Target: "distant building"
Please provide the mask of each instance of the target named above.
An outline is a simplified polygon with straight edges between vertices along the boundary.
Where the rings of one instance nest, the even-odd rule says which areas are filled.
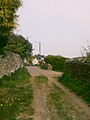
[[[37,58],[34,58],[32,61],[32,65],[39,65],[39,62]]]

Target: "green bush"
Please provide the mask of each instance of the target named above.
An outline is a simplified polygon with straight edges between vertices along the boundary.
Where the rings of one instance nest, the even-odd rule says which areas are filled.
[[[63,76],[59,78],[59,82],[65,85],[72,90],[78,95],[82,97],[89,105],[90,103],[90,82],[86,82],[85,80],[79,79],[72,77],[73,76],[69,73],[66,73],[62,75]]]
[[[44,63],[43,62],[40,66],[41,70],[42,69],[48,70],[48,64]]]
[[[49,55],[50,56],[46,56],[45,59],[44,59],[47,64],[51,64],[52,65],[52,69],[55,71],[63,71],[64,69],[64,65],[66,58],[65,58],[61,56],[57,56]]]
[[[34,113],[31,103],[32,105],[33,92],[31,84],[29,79],[30,77],[29,73],[28,73],[27,69],[23,68],[21,68],[18,70],[10,76],[5,76],[1,79],[0,80],[0,119],[3,120],[17,120],[17,116],[18,118],[22,112],[22,114],[26,114],[28,115],[28,119],[33,115],[33,111]],[[21,120],[23,118],[19,119]],[[24,117],[23,119],[25,119]]]
[[[90,63],[85,61],[86,62],[82,61],[81,61],[77,59],[78,60],[69,61],[65,62],[64,69],[64,74],[63,74],[61,78],[60,76],[59,82],[63,83],[65,85],[72,90],[78,95],[82,97],[89,105],[90,103]]]
[[[81,79],[85,81],[86,82],[90,81],[90,63],[88,62],[89,63],[85,62],[85,63],[81,61],[67,61],[69,62],[65,62],[65,65],[64,70],[66,74],[66,72],[69,73],[75,78]]]
[[[1,87],[6,86],[8,86],[8,88],[11,84],[11,87],[14,87],[12,86],[18,82],[22,82],[20,81],[27,80],[30,76],[30,74],[28,73],[26,68],[22,68],[18,69],[15,73],[13,73],[9,76],[4,76],[4,77],[0,79],[0,85]]]

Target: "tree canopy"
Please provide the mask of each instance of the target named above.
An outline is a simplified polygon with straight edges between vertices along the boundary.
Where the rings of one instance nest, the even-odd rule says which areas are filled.
[[[51,64],[52,65],[52,69],[56,71],[63,71],[64,67],[64,64],[66,60],[66,58],[62,56],[59,56],[49,55],[44,58],[44,59],[47,64]]]
[[[9,36],[10,34],[13,30],[14,29],[16,28],[16,23],[17,25],[16,21],[18,16],[17,16],[16,12],[21,5],[21,0],[0,0],[0,50],[6,45],[9,39]]]
[[[10,37],[10,39],[8,43],[4,49],[7,51],[11,51],[18,54],[23,58],[26,58],[32,54],[32,44],[27,40],[29,39],[25,39],[22,35],[18,35],[12,34]]]

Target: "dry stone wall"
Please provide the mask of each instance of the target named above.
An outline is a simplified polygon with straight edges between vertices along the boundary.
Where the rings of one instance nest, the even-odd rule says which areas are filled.
[[[81,80],[85,80],[86,82],[90,82],[90,62],[86,62],[78,61],[72,60],[74,61],[66,61],[65,64],[65,72],[70,73],[71,73],[72,77],[77,78]]]
[[[0,57],[0,77],[1,79],[4,75],[8,75],[7,76],[11,74],[12,73],[13,73],[21,67],[23,67],[23,63],[21,57],[20,59],[20,55],[10,52],[10,54],[9,52],[7,56],[5,56],[5,58]]]

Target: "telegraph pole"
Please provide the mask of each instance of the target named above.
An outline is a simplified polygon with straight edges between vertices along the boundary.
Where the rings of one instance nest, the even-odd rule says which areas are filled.
[[[41,42],[39,42],[39,55],[41,55]]]

